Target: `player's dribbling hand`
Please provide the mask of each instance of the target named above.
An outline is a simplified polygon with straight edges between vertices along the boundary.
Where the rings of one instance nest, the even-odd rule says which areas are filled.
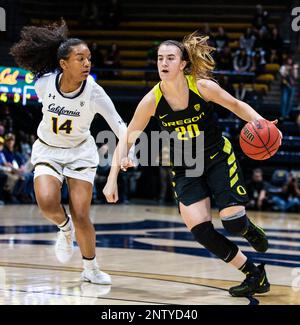
[[[108,180],[103,190],[103,194],[105,195],[107,202],[112,203],[116,203],[118,200],[118,187],[117,182],[113,182]]]
[[[283,136],[281,131],[277,128],[279,132],[280,136],[280,144],[281,146]],[[276,125],[278,123],[278,119],[277,119],[273,121],[269,121],[273,124]]]

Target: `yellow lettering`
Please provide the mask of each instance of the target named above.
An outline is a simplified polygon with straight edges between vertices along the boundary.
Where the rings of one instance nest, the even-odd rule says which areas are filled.
[[[11,75],[11,69],[9,68],[7,68],[0,72],[0,84],[9,85],[15,85],[17,82],[17,78],[19,74],[19,72],[18,70],[14,71]]]
[[[17,93],[15,93],[14,96],[14,103],[18,103],[20,100],[20,95]]]
[[[186,124],[191,123],[191,119],[189,118],[187,119],[185,119],[184,122]]]
[[[34,75],[30,72],[28,72],[25,76],[25,81],[27,84],[31,84],[32,83],[34,79]]]

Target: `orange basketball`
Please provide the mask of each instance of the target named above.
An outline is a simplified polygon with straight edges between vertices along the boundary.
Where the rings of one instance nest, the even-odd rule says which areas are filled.
[[[281,137],[280,132],[276,126],[272,123],[264,119],[260,119],[253,122],[249,122],[245,125],[241,131],[239,139],[240,145],[244,153],[249,157],[255,160],[264,160],[269,158],[273,156],[277,151],[280,145],[281,141]]]

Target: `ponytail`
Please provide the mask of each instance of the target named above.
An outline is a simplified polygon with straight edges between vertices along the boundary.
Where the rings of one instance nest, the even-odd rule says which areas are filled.
[[[212,79],[212,72],[215,66],[215,62],[210,53],[216,49],[207,44],[208,36],[200,36],[196,31],[189,35],[185,36],[182,43],[185,49],[188,54],[189,62],[186,69],[186,72],[192,75],[196,79],[202,79],[200,78],[208,79]]]

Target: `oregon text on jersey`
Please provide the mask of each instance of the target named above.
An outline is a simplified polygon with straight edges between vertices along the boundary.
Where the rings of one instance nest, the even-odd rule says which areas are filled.
[[[200,115],[194,116],[190,118],[182,119],[174,121],[166,122],[163,121],[163,119],[161,119],[161,124],[164,126],[172,126],[188,124],[197,122],[198,121],[203,117],[205,116],[205,113],[203,111]]]

